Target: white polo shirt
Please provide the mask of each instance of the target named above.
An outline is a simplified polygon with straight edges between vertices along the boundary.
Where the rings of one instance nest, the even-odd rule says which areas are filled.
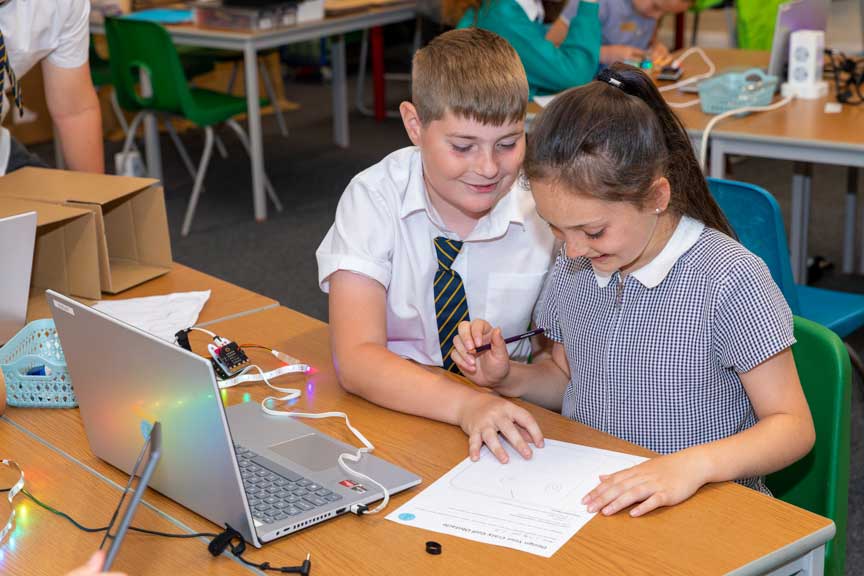
[[[90,4],[89,0],[11,0],[0,7],[0,30],[3,34],[9,59],[16,76],[20,79],[43,58],[60,68],[74,68],[82,65],[88,60],[89,42],[89,22]]]
[[[409,147],[395,152],[356,176],[347,187],[339,203],[334,223],[316,252],[321,290],[328,292],[330,275],[339,270],[348,270],[374,279],[387,289],[387,326],[388,350],[426,365],[442,365],[432,286],[438,265],[433,242],[434,237],[441,236],[464,241],[463,246],[452,268],[463,278],[471,319],[486,319],[494,326],[500,326],[505,337],[523,332],[528,328],[534,307],[553,258],[554,238],[548,225],[537,214],[532,194],[518,182],[477,225],[467,238],[461,239],[447,227],[430,203],[424,183],[420,149]],[[530,342],[510,344],[511,357],[524,360],[530,352]]]
[[[89,60],[89,24],[90,0],[10,0],[0,7],[0,29],[3,35],[8,59],[19,82],[31,68],[44,59],[60,68],[77,68]],[[10,152],[10,133],[4,128],[0,128],[0,175],[5,174]],[[0,119],[1,123],[12,106],[4,92]],[[7,92],[11,87],[7,80],[3,86]],[[27,94],[24,93],[24,106],[27,106]]]

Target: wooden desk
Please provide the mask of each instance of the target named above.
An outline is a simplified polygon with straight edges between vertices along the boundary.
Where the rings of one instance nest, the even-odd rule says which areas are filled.
[[[252,558],[294,563],[299,555],[311,550],[316,572],[326,574],[466,574],[497,573],[504,574],[611,573],[656,574],[723,573],[749,574],[764,573],[797,560],[796,568],[810,568],[821,574],[823,545],[835,532],[831,521],[729,482],[705,487],[684,504],[634,519],[622,514],[594,519],[551,559],[397,525],[380,517],[339,517],[249,553]],[[304,393],[295,406],[304,411],[340,410],[349,413],[352,421],[376,446],[379,455],[422,476],[425,487],[467,456],[467,437],[456,427],[383,409],[340,390],[330,361],[327,325],[282,307],[214,324],[210,329],[232,339],[269,345],[313,365],[312,375],[292,377]],[[119,482],[123,474],[90,455],[77,410],[58,411],[9,409],[7,417],[83,463]],[[536,406],[524,404],[536,416],[547,437],[609,449],[647,454],[645,450],[568,420]],[[195,530],[212,531],[212,524],[151,491],[146,500]],[[259,401],[268,394],[262,383],[225,390],[224,402]],[[306,422],[346,442],[354,443],[339,420]],[[424,543],[431,538],[443,544],[443,555],[431,556],[424,552]],[[390,511],[417,493],[423,486],[394,497]],[[253,352],[263,368],[273,367],[275,360],[263,353]],[[285,376],[277,384],[290,387],[292,379]],[[188,573],[195,574],[195,565],[190,565]],[[193,340],[193,348],[204,344]]]
[[[51,449],[0,417],[0,457],[14,459],[25,471],[25,488],[43,502],[68,514],[77,521],[88,527],[106,526],[118,501],[127,477],[121,486],[105,481],[59,455]],[[40,507],[20,493],[14,500],[17,514],[16,527],[8,540],[0,545],[0,573],[19,576],[43,574],[57,576],[84,564],[102,540],[102,533],[86,533],[75,528],[72,524]],[[113,568],[136,576],[174,574],[210,574],[214,575],[245,574],[250,572],[229,556],[214,558],[207,553],[204,539],[170,539],[128,532]],[[188,533],[152,508],[142,504],[136,511],[133,526],[169,533]],[[0,487],[10,488],[18,477],[15,471],[0,465]],[[10,512],[5,492],[0,499],[0,522],[4,522]]]
[[[278,306],[279,302],[175,262],[173,268],[169,273],[130,289],[116,295],[103,295],[108,300],[115,300],[150,296],[181,292],[211,290],[211,295],[199,316],[199,325],[240,314],[248,313]],[[40,292],[31,295],[28,307],[27,321],[51,316],[44,292]],[[82,302],[93,303],[82,298]]]

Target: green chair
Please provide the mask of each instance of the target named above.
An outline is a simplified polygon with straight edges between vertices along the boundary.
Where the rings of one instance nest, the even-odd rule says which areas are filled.
[[[850,448],[851,366],[844,343],[834,332],[814,322],[795,316],[794,331],[797,342],[792,349],[800,380],[813,417],[816,433],[816,442],[812,451],[801,460],[767,478],[767,484],[777,498],[833,520],[836,527],[836,535],[826,546],[825,571],[826,576],[843,576],[845,560]]]
[[[100,56],[95,47],[93,35],[91,33],[89,52],[89,63],[92,82],[96,89],[113,85],[110,62]],[[193,53],[178,50],[186,77],[191,78],[211,72],[215,68],[215,63]],[[187,170],[194,180],[196,171],[187,151],[179,137],[172,123],[169,121],[164,124]],[[116,90],[112,90],[110,98],[113,113],[125,137],[129,132],[129,125],[118,101]],[[218,138],[216,144],[220,149],[223,158],[227,156]],[[134,143],[131,149],[136,150]]]
[[[183,237],[188,235],[203,185],[203,181],[215,141],[213,126],[224,123],[235,132],[248,153],[250,149],[246,131],[232,118],[247,111],[246,99],[227,94],[190,86],[177,51],[167,31],[157,23],[106,17],[105,28],[109,47],[112,79],[120,105],[125,109],[136,113],[124,143],[123,156],[128,153],[139,124],[147,113],[165,114],[184,118],[205,130],[205,146],[195,177],[195,181],[181,230]],[[282,211],[282,205],[265,173],[265,190],[278,211]],[[151,89],[148,96],[141,95],[135,88],[142,74],[148,78]]]

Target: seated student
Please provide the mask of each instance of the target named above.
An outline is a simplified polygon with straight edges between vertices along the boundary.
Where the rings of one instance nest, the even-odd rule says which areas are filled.
[[[600,51],[600,64],[609,65],[618,61],[650,59],[657,65],[662,65],[669,61],[669,49],[657,39],[658,20],[665,14],[677,14],[685,11],[691,7],[693,0],[600,0],[599,17],[602,27],[602,47]]]
[[[597,16],[597,0],[569,0],[556,21],[548,28],[544,23],[544,9],[540,0],[444,0],[444,18],[457,23],[458,28],[477,27],[492,31],[502,36],[515,48],[525,68],[532,97],[536,95],[553,94],[590,81],[596,73],[601,40]]]
[[[536,322],[554,343],[551,357],[528,365],[512,362],[506,355],[500,330],[481,320],[461,323],[453,357],[468,378],[507,397],[523,397],[561,412],[565,416],[663,454],[641,464],[605,477],[583,500],[590,510],[611,514],[640,501],[630,514],[636,517],[657,507],[683,502],[705,483],[733,480],[768,494],[762,477],[803,457],[814,444],[814,428],[790,349],[794,341],[791,312],[763,261],[732,239],[729,225],[709,192],[683,128],[645,73],[618,63],[600,74],[598,81],[562,94],[539,115],[529,139],[524,168],[540,213],[564,243],[538,305]],[[475,355],[475,347],[491,341],[492,350]]]
[[[496,435],[500,432],[528,458],[532,453],[522,434],[542,447],[542,434],[529,412],[507,400],[452,379],[445,371],[456,371],[449,354],[459,321],[477,316],[489,318],[514,334],[527,328],[553,254],[554,236],[537,214],[530,192],[518,183],[525,146],[524,120],[528,89],[523,67],[511,45],[488,30],[452,30],[436,38],[413,57],[413,102],[402,102],[400,110],[406,131],[414,146],[398,150],[358,175],[350,182],[338,205],[335,221],[317,251],[320,287],[328,293],[333,360],[343,388],[382,406],[462,426],[469,438],[469,453],[476,459],[484,442],[503,460],[508,459]],[[531,351],[530,342],[510,348],[509,353],[523,361]]]

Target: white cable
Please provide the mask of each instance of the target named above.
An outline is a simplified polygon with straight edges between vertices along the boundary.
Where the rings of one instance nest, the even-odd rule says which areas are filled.
[[[298,398],[301,394],[300,390],[293,388],[284,388],[273,385],[269,379],[288,373],[307,372],[309,367],[304,364],[297,364],[281,367],[266,373],[257,365],[251,365],[246,367],[235,376],[227,380],[219,381],[218,385],[220,389],[229,388],[245,382],[263,381],[270,388],[277,391],[286,393],[286,396],[274,397],[268,397],[264,400],[289,401]],[[258,371],[259,375],[251,375],[247,373],[254,369]]]
[[[670,108],[684,108],[692,106],[697,104],[701,102],[701,98],[696,98],[691,100],[683,102],[666,102]]]
[[[692,54],[696,53],[700,55],[709,68],[708,72],[698,74],[670,85],[667,85],[659,88],[660,93],[676,89],[699,81],[700,80],[713,76],[716,70],[714,63],[700,47],[694,46],[686,50],[677,58],[673,61],[672,66],[679,67],[684,60]]]
[[[0,464],[13,468],[19,473],[19,478],[7,493],[7,498],[9,505],[10,511],[8,519],[0,531],[0,544],[3,544],[6,537],[13,529],[15,525],[16,512],[13,501],[15,497],[24,488],[25,480],[23,469],[14,461],[7,459],[1,459]]]
[[[206,329],[192,326],[194,327],[192,327],[188,328],[188,331],[196,331],[204,333],[210,336],[214,339],[222,339],[219,337],[214,333]]]
[[[363,514],[375,514],[384,510],[389,503],[390,495],[389,490],[382,484],[370,477],[351,468],[345,461],[359,462],[364,454],[371,454],[374,450],[374,445],[366,439],[362,433],[351,425],[346,413],[338,412],[312,413],[289,412],[268,408],[266,404],[271,401],[276,402],[286,402],[296,399],[302,394],[299,389],[277,387],[271,383],[270,379],[287,373],[308,372],[311,368],[304,363],[286,365],[266,373],[257,365],[249,365],[232,378],[218,382],[219,389],[224,389],[246,382],[263,380],[268,387],[277,391],[287,393],[283,396],[268,396],[261,403],[262,411],[266,414],[274,416],[283,416],[316,419],[335,417],[343,417],[348,428],[365,447],[358,448],[356,454],[344,453],[340,454],[337,460],[339,467],[348,474],[372,484],[381,489],[383,496],[379,504],[374,508],[363,512]],[[226,339],[219,337],[215,334],[204,329],[193,327],[189,330],[196,330],[206,333],[224,345],[230,343]],[[276,350],[270,350],[271,354],[282,361],[294,360],[289,356]],[[216,345],[208,344],[208,350],[215,359],[216,356]],[[248,372],[254,369],[258,371],[258,375],[249,375]],[[357,510],[352,506],[352,512]]]
[[[727,111],[718,115],[711,119],[704,129],[703,132],[700,145],[700,156],[699,158],[700,166],[704,172],[706,164],[707,154],[707,146],[711,130],[722,120],[729,117],[746,112],[765,112],[774,110],[782,107],[788,104],[794,97],[788,96],[768,106],[747,106]]]
[[[336,417],[344,418],[347,427],[365,447],[357,448],[356,454],[344,453],[340,454],[337,460],[339,467],[348,474],[355,477],[369,482],[382,490],[383,496],[380,502],[375,508],[368,510],[363,514],[376,514],[385,509],[389,502],[390,492],[385,486],[372,478],[351,468],[345,461],[359,462],[364,454],[371,454],[375,449],[373,444],[367,440],[359,430],[352,426],[347,415],[341,412],[307,413],[291,412],[268,408],[266,404],[271,400],[281,400],[277,398],[268,397],[262,401],[261,406],[263,412],[272,416],[317,419]]]

